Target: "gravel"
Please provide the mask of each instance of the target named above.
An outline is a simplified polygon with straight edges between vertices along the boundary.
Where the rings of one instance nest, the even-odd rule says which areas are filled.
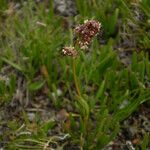
[[[54,7],[55,11],[64,16],[75,16],[77,13],[75,2],[75,0],[54,0]]]

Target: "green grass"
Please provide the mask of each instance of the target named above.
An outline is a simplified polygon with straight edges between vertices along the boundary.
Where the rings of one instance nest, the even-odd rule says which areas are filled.
[[[7,15],[5,11],[8,5],[0,1],[4,7],[0,6],[0,33],[1,37],[0,42],[0,102],[1,110],[12,102],[18,86],[18,78],[21,77],[26,84],[25,91],[29,93],[30,97],[30,102],[34,103],[39,94],[44,88],[48,89],[46,96],[49,100],[53,109],[57,112],[63,108],[67,109],[67,105],[72,105],[73,111],[68,112],[67,118],[67,122],[62,122],[61,125],[63,135],[69,134],[66,141],[60,140],[61,135],[48,135],[48,131],[53,131],[56,126],[61,124],[55,120],[50,119],[46,121],[42,120],[37,112],[34,124],[29,121],[26,110],[22,110],[20,116],[22,120],[17,123],[13,118],[7,122],[9,129],[0,139],[2,143],[7,136],[9,139],[5,145],[5,149],[48,149],[47,144],[54,145],[61,149],[68,143],[79,146],[81,149],[88,150],[103,149],[110,141],[114,140],[120,130],[121,122],[130,116],[133,112],[137,111],[140,105],[149,101],[150,95],[150,63],[148,53],[150,42],[149,32],[150,24],[150,12],[149,8],[150,4],[148,0],[144,0],[136,5],[144,17],[140,20],[136,19],[132,3],[124,0],[108,0],[104,1],[100,0],[76,0],[77,6],[79,13],[76,17],[69,17],[66,19],[71,21],[76,25],[83,22],[84,20],[93,18],[99,20],[102,24],[103,35],[100,39],[105,41],[105,44],[99,44],[98,39],[93,40],[90,50],[87,54],[83,53],[76,59],[76,74],[80,87],[82,98],[77,96],[73,78],[72,63],[72,59],[68,57],[62,57],[61,52],[63,46],[72,44],[73,35],[73,28],[66,29],[64,24],[66,18],[63,17],[55,14],[52,10],[47,13],[44,4],[36,5],[32,0],[13,14]],[[132,54],[131,63],[127,66],[123,64],[118,55],[119,47],[124,51],[131,48]],[[121,42],[127,40],[135,43],[131,46],[127,45],[127,49]],[[146,147],[148,135],[144,135],[142,147]],[[62,89],[62,94],[60,97],[57,93],[57,89]],[[11,67],[5,74],[4,67]],[[9,83],[6,83],[5,75],[9,79]],[[4,120],[0,120],[0,125],[3,125]],[[126,105],[122,107],[122,104],[127,101]],[[38,22],[43,23],[40,26]],[[55,98],[53,95],[55,92]]]

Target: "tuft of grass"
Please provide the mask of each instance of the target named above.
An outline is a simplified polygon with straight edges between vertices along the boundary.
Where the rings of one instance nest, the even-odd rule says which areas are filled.
[[[35,121],[31,122],[28,117],[25,105],[21,107],[21,113],[19,117],[21,121],[15,121],[16,117],[9,120],[1,119],[0,126],[6,123],[9,129],[0,140],[6,149],[39,149],[58,148],[62,149],[68,144],[87,150],[101,149],[114,140],[120,130],[121,122],[130,116],[133,112],[137,111],[140,105],[149,101],[150,95],[150,65],[148,48],[150,44],[149,35],[149,0],[144,0],[136,4],[144,17],[140,19],[136,19],[133,9],[133,3],[123,0],[119,1],[115,0],[108,0],[104,1],[100,0],[76,0],[77,8],[79,12],[78,16],[67,18],[54,14],[53,7],[53,2],[50,3],[50,8],[47,13],[44,3],[36,5],[33,0],[28,2],[13,14],[6,15],[4,12],[7,8],[7,3],[1,4],[4,1],[0,1],[0,19],[5,21],[0,23],[0,33],[1,37],[0,42],[0,106],[10,106],[14,101],[14,96],[17,94],[19,78],[20,76],[26,84],[24,91],[29,92],[30,99],[29,104],[33,104],[37,98],[44,95],[44,99],[48,99],[50,104],[49,111],[52,109],[57,114],[60,109],[65,108],[70,104],[73,109],[66,112],[66,120],[61,122],[54,120],[41,120],[38,109],[36,109]],[[71,69],[72,59],[61,56],[60,53],[64,45],[72,44],[73,34],[73,29],[68,27],[66,31],[66,26],[71,20],[75,26],[87,19],[98,19],[102,24],[103,35],[100,40],[94,39],[87,54],[81,52],[80,57],[76,58],[76,73]],[[117,51],[120,47],[125,51],[129,48],[135,50],[132,54],[131,59],[128,66],[124,65],[119,58]],[[80,86],[81,97],[76,92],[75,85],[73,81],[75,73]],[[142,146],[143,150],[147,145],[148,136],[145,134]],[[136,42],[132,45],[123,45],[122,41],[129,41]],[[53,132],[59,125],[61,132],[57,135]],[[58,92],[59,88],[63,92],[60,96]],[[9,118],[14,117],[9,114]],[[52,131],[52,135],[48,134]],[[9,137],[6,141],[6,136]]]

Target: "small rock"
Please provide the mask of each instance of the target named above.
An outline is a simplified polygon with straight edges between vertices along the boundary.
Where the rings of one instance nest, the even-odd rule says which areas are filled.
[[[132,144],[131,141],[126,141],[126,145],[129,150],[135,150],[135,149]]]
[[[73,0],[54,0],[54,9],[59,13],[64,16],[74,16],[78,13],[77,12],[75,4],[75,1]]]
[[[58,97],[62,95],[62,91],[59,89],[58,88],[55,94],[53,91],[52,95],[54,99],[58,96]]]
[[[61,109],[63,110],[60,110],[56,116],[56,120],[59,121],[65,121],[67,118],[68,113],[67,112],[65,109]]]
[[[132,126],[130,128],[129,126],[129,131],[131,134],[131,136],[134,136],[138,131],[138,129],[136,127]]]
[[[28,116],[29,121],[31,121],[31,122],[35,120],[35,114],[33,113],[29,113],[27,114]]]
[[[128,105],[128,101],[126,100],[124,100],[120,106],[119,108],[122,109]]]

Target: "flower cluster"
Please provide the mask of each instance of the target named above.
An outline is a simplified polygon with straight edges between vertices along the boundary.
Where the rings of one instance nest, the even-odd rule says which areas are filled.
[[[75,45],[77,44],[78,47],[79,45],[80,49],[87,49],[93,38],[93,37],[97,35],[100,30],[101,26],[101,25],[98,21],[94,20],[88,20],[90,21],[86,21],[83,25],[79,25],[75,28],[74,33],[75,31],[76,40]],[[70,56],[74,58],[78,55],[78,52],[76,51],[74,47],[71,46],[67,47],[67,46],[63,48],[62,51],[63,55]]]
[[[79,45],[81,49],[87,49],[92,40],[94,36],[96,36],[99,31],[100,31],[101,25],[98,21],[94,20],[89,20],[91,21],[87,21],[82,25],[80,25],[75,28],[75,33],[77,37],[77,42]]]
[[[64,47],[62,50],[63,55],[68,56],[72,56],[74,59],[78,54],[78,52],[76,51],[74,47],[70,46],[68,47]]]

